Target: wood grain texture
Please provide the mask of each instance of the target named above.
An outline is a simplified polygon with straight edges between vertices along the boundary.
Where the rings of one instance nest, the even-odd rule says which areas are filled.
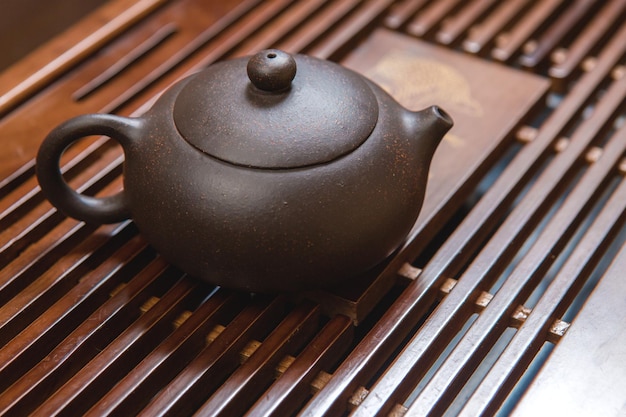
[[[309,415],[488,415],[517,407],[518,414],[550,409],[565,411],[565,404],[545,401],[563,386],[577,397],[566,400],[578,410],[620,410],[614,401],[626,389],[621,374],[623,320],[621,316],[623,283],[619,280],[626,240],[624,208],[626,139],[623,119],[626,94],[624,0],[567,2],[560,0],[448,0],[240,0],[111,0],[0,74],[0,295],[0,415]],[[143,239],[131,221],[103,226],[86,224],[63,216],[44,199],[35,177],[34,157],[40,142],[55,125],[77,114],[106,112],[139,117],[169,85],[220,60],[246,55],[272,46],[336,61],[374,80],[412,110],[440,103],[457,121],[433,162],[422,216],[402,247],[354,285],[318,293],[270,295],[236,293],[199,282],[167,263]],[[100,137],[84,139],[68,150],[61,161],[65,178],[74,189],[97,196],[111,195],[124,187],[124,154],[114,140]],[[542,360],[546,364],[520,402],[517,397]],[[555,345],[553,355],[545,359],[543,350]],[[590,386],[578,370],[597,380]]]

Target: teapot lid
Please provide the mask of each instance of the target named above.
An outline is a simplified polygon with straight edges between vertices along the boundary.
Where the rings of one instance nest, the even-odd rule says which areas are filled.
[[[378,120],[378,102],[373,92],[361,76],[336,64],[303,55],[291,55],[279,50],[265,50],[251,57],[221,62],[190,78],[177,97],[173,110],[176,127],[185,140],[203,152],[224,161],[241,166],[271,169],[294,168],[326,163],[354,150],[369,137]]]

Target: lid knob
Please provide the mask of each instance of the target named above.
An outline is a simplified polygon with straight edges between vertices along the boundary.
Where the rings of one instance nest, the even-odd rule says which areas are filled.
[[[294,58],[289,54],[280,50],[274,49],[268,49],[260,52],[251,57],[247,65],[247,70],[248,76],[253,85],[259,89],[270,92],[278,92],[289,88],[296,74],[296,63]]]

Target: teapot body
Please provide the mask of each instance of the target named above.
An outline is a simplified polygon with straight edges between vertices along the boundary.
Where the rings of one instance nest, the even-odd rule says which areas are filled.
[[[407,111],[375,84],[336,64],[273,50],[214,66],[172,85],[141,118],[94,114],[75,117],[54,129],[42,143],[37,158],[37,175],[44,195],[64,213],[88,222],[109,223],[131,218],[147,241],[166,259],[190,275],[221,286],[254,292],[297,291],[341,285],[379,264],[403,243],[421,210],[431,158],[441,138],[452,125],[451,118],[435,106],[420,112]],[[79,194],[65,183],[58,165],[64,148],[84,136],[107,135],[121,143],[125,154],[123,191],[111,197],[95,198]],[[248,78],[244,73],[248,61]]]
[[[258,292],[287,291],[336,286],[369,269],[385,259],[401,244],[413,225],[420,210],[429,162],[413,151],[412,137],[397,127],[403,125],[396,103],[374,85],[372,87],[379,98],[381,117],[370,138],[353,152],[329,163],[300,168],[270,170],[237,166],[210,156],[189,145],[178,133],[170,112],[177,94],[187,81],[183,81],[161,97],[153,109],[144,116],[144,137],[128,150],[124,170],[124,185],[132,218],[143,235],[166,259],[192,275],[219,285]]]

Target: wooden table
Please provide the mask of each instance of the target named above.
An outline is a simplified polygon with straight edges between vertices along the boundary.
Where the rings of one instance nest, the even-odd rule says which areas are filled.
[[[491,0],[267,0],[113,0],[89,3],[90,13],[68,13],[66,25],[41,25],[56,34],[0,71],[0,414],[129,415],[404,415],[569,415],[578,410],[621,416],[626,403],[624,295],[626,164],[625,96],[626,1]],[[435,154],[423,212],[404,245],[382,265],[348,285],[328,291],[250,296],[200,282],[169,265],[145,242],[132,223],[89,225],[62,216],[43,199],[34,176],[34,154],[48,131],[73,115],[98,112],[140,116],[166,86],[219,60],[247,55],[270,46],[336,61],[378,82],[406,107],[417,109],[437,102],[458,122]],[[107,138],[89,138],[70,148],[63,158],[64,175],[72,187],[93,195],[111,195],[122,187],[123,154],[118,144]],[[38,26],[30,22],[1,40],[34,36]],[[27,16],[28,3],[12,2],[14,16]],[[72,0],[56,0],[60,9]]]

